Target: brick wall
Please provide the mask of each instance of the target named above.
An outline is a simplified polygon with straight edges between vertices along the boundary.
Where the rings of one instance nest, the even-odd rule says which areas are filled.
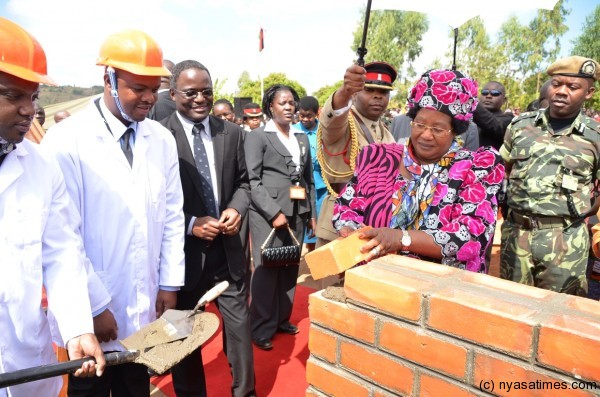
[[[312,294],[309,303],[310,326],[309,343],[310,357],[307,363],[308,396],[375,397],[397,395],[444,397],[496,395],[503,396],[600,396],[600,303],[513,283],[490,276],[478,274],[398,256],[387,256],[367,265],[347,271],[345,286],[346,302],[341,302],[323,297],[323,290]],[[568,389],[552,389],[545,382],[566,382],[555,384]]]

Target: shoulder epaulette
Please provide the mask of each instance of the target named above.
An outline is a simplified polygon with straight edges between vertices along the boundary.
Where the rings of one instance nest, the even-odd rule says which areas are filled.
[[[511,124],[513,124],[525,119],[534,118],[539,114],[539,111],[529,111],[531,112],[526,112],[519,114],[521,115],[516,116],[512,119]]]
[[[580,133],[582,133],[583,137],[589,141],[594,142],[597,144],[600,143],[600,123],[591,118],[586,117],[584,122],[582,122],[579,126]]]
[[[586,124],[585,122],[586,127],[593,130],[598,133],[600,133],[600,122],[596,121],[595,119],[586,116]]]

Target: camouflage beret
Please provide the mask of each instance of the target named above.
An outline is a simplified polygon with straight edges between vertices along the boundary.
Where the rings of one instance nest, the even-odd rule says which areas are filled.
[[[595,81],[600,79],[600,65],[592,59],[579,56],[573,56],[565,58],[559,59],[548,67],[547,72],[548,76],[560,75],[594,79]]]

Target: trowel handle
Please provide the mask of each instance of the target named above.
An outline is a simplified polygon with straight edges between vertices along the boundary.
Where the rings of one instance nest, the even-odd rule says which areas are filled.
[[[7,373],[0,374],[0,389],[15,385],[62,375],[69,373],[73,373],[78,369],[86,362],[95,359],[92,357],[85,358],[52,364],[29,368]],[[140,355],[139,351],[125,351],[121,352],[116,352],[105,354],[107,366],[117,365],[132,362]]]
[[[198,310],[207,304],[215,299],[223,292],[227,289],[229,285],[228,281],[223,281],[216,285],[208,291],[200,298],[198,302],[194,308],[187,317],[190,317],[198,312]]]

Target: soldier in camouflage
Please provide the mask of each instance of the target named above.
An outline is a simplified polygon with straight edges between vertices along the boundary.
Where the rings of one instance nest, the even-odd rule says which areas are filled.
[[[581,112],[584,102],[592,97],[595,91],[594,82],[600,78],[600,65],[592,59],[577,56],[573,56],[556,61],[546,71],[551,77],[549,92],[550,107],[537,111],[524,113],[514,119],[508,127],[500,152],[506,163],[506,176],[508,180],[506,192],[507,218],[502,226],[502,249],[500,263],[502,278],[555,291],[576,295],[585,296],[587,291],[586,268],[590,245],[588,229],[585,223],[586,218],[595,212],[597,192],[594,186],[600,177],[600,124]]]

